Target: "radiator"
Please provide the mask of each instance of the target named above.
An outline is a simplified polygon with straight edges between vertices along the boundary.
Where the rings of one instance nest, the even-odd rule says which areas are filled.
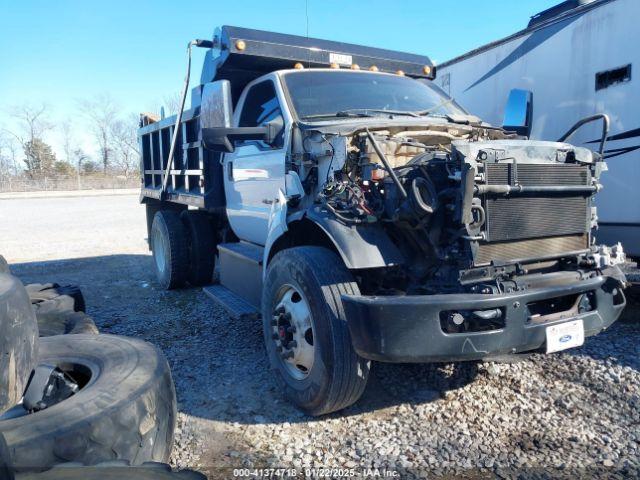
[[[587,228],[588,197],[582,196],[512,196],[487,199],[485,203],[487,240],[491,242],[584,233]]]
[[[590,218],[591,195],[579,193],[536,193],[527,195],[519,194],[504,196],[487,194],[483,200],[486,217],[485,233],[487,242],[480,242],[475,261],[476,264],[485,264],[493,260],[507,261],[514,260],[535,259],[583,250],[588,247],[588,235]],[[491,185],[556,186],[591,185],[591,173],[587,166],[572,164],[528,164],[485,163],[486,183]]]
[[[582,251],[588,248],[588,237],[585,233],[581,235],[577,235],[531,239],[507,242],[485,243],[480,244],[476,253],[475,262],[476,265],[483,265],[488,264],[492,261],[519,261],[531,259],[539,259],[555,257],[565,253]]]

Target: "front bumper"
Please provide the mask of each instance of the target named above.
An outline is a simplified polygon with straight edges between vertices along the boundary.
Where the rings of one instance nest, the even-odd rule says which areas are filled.
[[[618,319],[626,303],[619,277],[603,275],[585,280],[575,281],[562,285],[556,284],[515,293],[495,295],[475,294],[450,294],[407,296],[364,296],[342,295],[346,316],[354,348],[360,356],[372,360],[390,362],[426,362],[476,360],[500,354],[532,351],[546,344],[546,327],[578,319],[583,319],[585,337],[596,335]],[[530,323],[527,304],[544,300],[589,292],[593,292],[595,306],[593,310],[542,323]],[[458,333],[445,333],[441,327],[440,312],[460,310],[481,310],[503,308],[504,316],[504,327],[496,330]]]

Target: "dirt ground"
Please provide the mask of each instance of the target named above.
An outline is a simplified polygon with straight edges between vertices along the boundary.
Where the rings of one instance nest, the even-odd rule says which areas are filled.
[[[206,471],[212,478],[226,476],[236,467],[330,467],[403,469],[420,477],[424,471],[446,474],[479,469],[498,475],[513,468],[593,468],[610,467],[629,474],[639,464],[640,426],[638,385],[640,381],[638,304],[626,311],[626,321],[616,323],[608,332],[587,341],[586,347],[553,356],[540,355],[517,366],[475,363],[453,366],[377,365],[362,401],[344,412],[317,419],[307,417],[288,404],[271,382],[262,345],[261,327],[258,322],[233,322],[198,289],[165,292],[158,288],[153,275],[152,260],[146,245],[144,210],[137,202],[137,194],[83,198],[52,198],[0,200],[0,251],[12,265],[12,271],[26,283],[52,281],[82,285],[89,311],[102,332],[140,337],[161,347],[171,364],[178,397],[179,422],[172,464]],[[575,409],[585,401],[590,413],[581,416]]]

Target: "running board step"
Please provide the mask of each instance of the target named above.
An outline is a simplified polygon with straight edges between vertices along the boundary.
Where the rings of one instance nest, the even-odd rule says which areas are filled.
[[[205,294],[226,310],[230,317],[235,320],[247,318],[255,319],[259,317],[260,313],[257,309],[238,295],[222,285],[217,284],[204,287],[203,290]]]

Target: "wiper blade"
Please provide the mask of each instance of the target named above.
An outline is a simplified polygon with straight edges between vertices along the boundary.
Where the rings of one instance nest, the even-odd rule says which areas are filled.
[[[334,113],[328,113],[308,115],[302,117],[303,120],[319,119],[324,118],[347,117],[369,117],[373,115],[370,115],[347,112],[338,112]]]
[[[417,116],[427,116],[431,114],[442,107],[443,107],[453,102],[455,100],[452,98],[448,98],[437,105],[428,109],[420,111],[414,112]],[[440,114],[443,115],[445,114]]]
[[[419,115],[414,112],[410,111],[393,110],[381,109],[373,109],[367,108],[357,109],[353,109],[343,110],[336,113],[336,116],[354,116],[371,117],[376,116],[371,113],[379,113],[391,115],[403,115],[407,116],[418,117]]]

